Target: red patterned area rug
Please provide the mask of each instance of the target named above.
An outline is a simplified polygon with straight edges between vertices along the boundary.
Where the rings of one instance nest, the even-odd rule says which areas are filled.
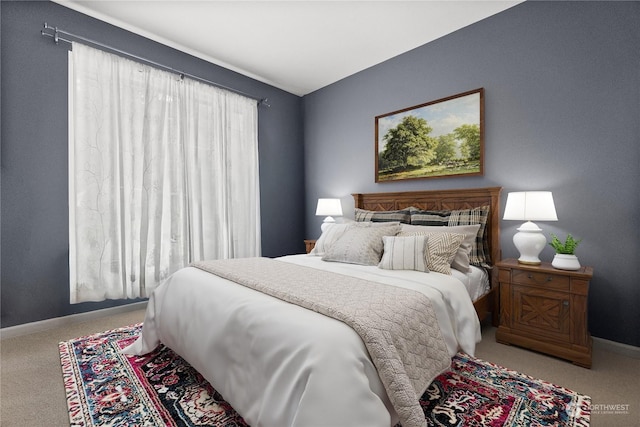
[[[135,340],[142,327],[138,324],[60,343],[59,347],[71,427],[98,426],[195,426],[238,427],[248,425],[209,383],[185,361],[168,348],[161,346],[146,356],[130,356],[122,354],[120,350]],[[429,426],[589,426],[590,398],[572,391],[463,354],[459,354],[453,359],[451,369],[437,378],[420,399]]]

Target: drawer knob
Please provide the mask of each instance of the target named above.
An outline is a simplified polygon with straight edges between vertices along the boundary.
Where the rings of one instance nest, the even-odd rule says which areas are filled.
[[[553,276],[548,276],[547,278],[547,282],[551,282],[553,280]]]
[[[567,300],[563,300],[563,301],[562,303],[564,307],[569,306],[569,301]]]

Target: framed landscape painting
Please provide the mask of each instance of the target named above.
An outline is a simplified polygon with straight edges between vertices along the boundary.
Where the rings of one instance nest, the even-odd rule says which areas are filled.
[[[484,89],[481,88],[396,111],[375,117],[375,182],[459,176],[482,175],[484,170]]]

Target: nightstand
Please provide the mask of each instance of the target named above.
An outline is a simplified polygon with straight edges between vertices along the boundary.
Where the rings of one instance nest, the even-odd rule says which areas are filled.
[[[576,271],[566,271],[553,268],[550,263],[543,262],[540,266],[522,265],[516,259],[507,259],[497,263],[500,294],[500,321],[495,340],[500,343],[520,346],[572,361],[576,365],[590,368],[592,360],[592,340],[588,330],[588,290],[593,271],[591,267],[582,267]]]
[[[304,240],[306,251],[307,254],[311,252],[311,250],[315,247],[316,241],[315,239],[307,239],[309,240]]]

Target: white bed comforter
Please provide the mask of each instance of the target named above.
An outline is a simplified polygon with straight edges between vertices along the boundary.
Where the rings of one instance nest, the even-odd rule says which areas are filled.
[[[141,337],[124,351],[130,354],[144,354],[150,352],[161,342],[178,353],[205,377],[244,418],[252,427],[319,426],[371,427],[395,425],[397,417],[360,337],[344,323],[239,285],[196,268],[188,267],[177,272],[156,289],[149,300]],[[416,290],[430,297],[451,357],[460,349],[473,355],[476,343],[480,340],[480,326],[473,306],[463,284],[452,276],[411,271],[392,271],[371,267],[325,262],[318,257],[298,255],[279,258],[280,260]]]

